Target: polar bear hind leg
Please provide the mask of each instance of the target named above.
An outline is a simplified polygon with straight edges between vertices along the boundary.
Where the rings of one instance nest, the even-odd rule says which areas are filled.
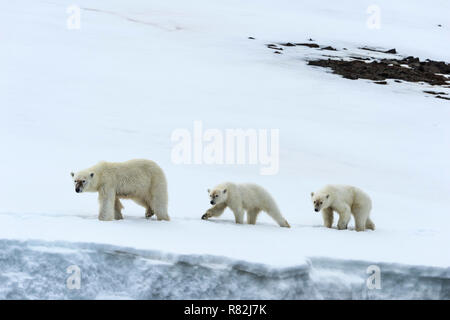
[[[280,227],[285,227],[290,228],[290,226],[286,219],[283,217],[278,208],[272,208],[268,210],[267,209],[267,214],[271,217],[278,223]]]
[[[361,205],[357,204],[359,205],[354,205],[352,208],[352,214],[354,215],[355,221],[355,225],[356,231],[364,231],[366,228],[374,230],[374,225],[372,221],[371,221],[369,217],[370,213],[370,206],[366,205]]]
[[[145,217],[148,219],[149,219],[154,215],[154,211],[151,209],[150,205],[146,205],[145,207],[146,207]]]
[[[114,211],[114,217],[116,220],[120,220],[124,218],[123,217],[121,211],[123,208],[123,206],[118,197],[115,198]]]
[[[166,190],[155,188],[152,192],[150,199],[147,200],[148,206],[147,212],[151,213],[151,215],[155,214],[157,218],[157,220],[163,220],[170,221],[169,214],[168,216],[167,197]]]
[[[367,218],[368,217],[355,215],[354,217],[355,219],[355,227],[356,231],[364,231],[365,229]]]
[[[159,220],[163,220],[170,221],[169,215],[168,214],[167,205],[162,202],[158,197],[154,197],[150,202],[147,209],[146,213],[146,217],[149,218],[154,215],[156,215],[158,221]]]
[[[375,230],[375,225],[371,219],[369,218],[371,217],[367,218],[365,227],[367,228],[365,229]]]
[[[260,211],[259,209],[252,209],[247,211],[247,224],[252,224],[252,225],[256,224],[257,217]]]

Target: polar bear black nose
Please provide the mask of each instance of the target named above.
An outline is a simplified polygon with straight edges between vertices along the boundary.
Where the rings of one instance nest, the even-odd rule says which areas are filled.
[[[81,192],[80,188],[76,188],[75,190],[78,194],[79,193]]]
[[[320,210],[316,208],[315,211],[316,212],[318,212]]]
[[[214,205],[214,201],[210,201],[210,204],[213,205]]]

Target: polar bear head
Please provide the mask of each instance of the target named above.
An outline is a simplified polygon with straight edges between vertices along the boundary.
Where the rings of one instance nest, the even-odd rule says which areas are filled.
[[[225,202],[227,202],[226,201],[228,197],[228,193],[226,188],[221,188],[217,187],[212,190],[208,189],[208,193],[210,198],[210,204],[213,205],[219,204]]]
[[[328,208],[331,204],[331,199],[330,194],[321,192],[316,192],[318,193],[311,192],[311,196],[314,208],[315,211],[318,212],[323,209]]]
[[[76,173],[71,172],[71,175],[73,179],[75,187],[75,192],[80,193],[84,191],[87,192],[94,192],[98,190],[96,190],[97,182],[97,178],[94,172],[81,171]]]

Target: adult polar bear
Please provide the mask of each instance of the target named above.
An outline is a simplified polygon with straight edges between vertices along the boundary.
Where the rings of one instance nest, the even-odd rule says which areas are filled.
[[[331,228],[333,223],[333,211],[336,211],[339,215],[339,220],[337,226],[339,230],[346,229],[352,214],[353,214],[355,221],[355,227],[357,231],[363,231],[366,229],[370,229],[375,230],[375,225],[370,218],[370,212],[372,208],[372,203],[370,197],[363,191],[357,187],[345,185],[327,185],[316,192],[311,192],[312,201],[316,212],[322,211],[323,218],[325,227]]]
[[[291,227],[286,220],[281,214],[272,196],[263,188],[255,184],[235,184],[230,182],[226,182],[217,186],[212,190],[207,189],[210,197],[210,202],[213,206],[201,218],[205,220],[212,217],[217,217],[221,215],[228,206],[233,212],[235,216],[235,222],[239,224],[243,224],[244,214],[244,210],[247,211],[247,224],[255,224],[258,215],[260,211],[264,211],[270,216],[282,227]]]
[[[123,207],[119,199],[129,199],[133,200],[140,205],[146,208],[145,216],[148,218],[155,214],[158,220],[170,220],[167,210],[168,208],[168,198],[167,183],[165,175],[162,169],[154,162],[150,160],[139,159],[135,159],[124,162],[107,162],[103,161],[91,167],[75,173],[71,173],[75,186],[76,193],[87,192],[98,192],[99,196],[99,220],[107,221],[117,219],[123,219],[121,211]]]

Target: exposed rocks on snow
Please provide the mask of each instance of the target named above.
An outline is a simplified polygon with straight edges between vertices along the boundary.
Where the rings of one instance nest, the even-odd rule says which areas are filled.
[[[281,51],[284,49],[274,44],[267,44],[266,46],[270,49]]]
[[[429,60],[420,62],[418,58],[409,57],[401,60],[385,59],[378,61],[365,62],[357,60],[350,61],[326,59],[309,61],[308,64],[315,66],[328,67],[332,69],[334,73],[341,75],[345,78],[350,79],[368,79],[376,81],[380,81],[388,79],[397,79],[412,82],[425,82],[434,85],[443,85],[447,84],[448,79],[441,74],[450,74],[450,65],[444,63]]]
[[[330,46],[326,46],[326,47],[321,48],[321,50],[327,50],[336,51],[338,50]]]
[[[378,52],[382,53],[393,54],[397,54],[397,52],[395,48],[389,50],[383,51],[385,50],[378,49],[367,47],[361,47],[360,49],[368,51]]]
[[[440,86],[443,88],[449,88],[450,78],[450,64],[443,61],[435,61],[428,59],[422,62],[419,58],[411,56],[405,57],[399,57],[397,50],[394,48],[388,50],[380,48],[375,48],[366,46],[362,46],[357,49],[375,53],[371,55],[352,52],[351,55],[339,56],[322,55],[317,59],[310,59],[307,65],[331,68],[335,74],[338,74],[347,79],[364,79],[373,80],[375,84],[386,85],[389,83],[385,80],[392,79],[397,83],[406,82],[427,83],[433,86]],[[279,51],[284,49],[280,47],[291,47],[302,46],[314,49],[332,51],[340,51],[329,45],[325,46],[314,43],[306,43],[286,42],[277,44],[266,45],[271,49]],[[432,93],[436,98],[450,100],[445,92]],[[349,51],[346,47],[341,50]],[[425,93],[432,94],[431,92],[424,91]]]

